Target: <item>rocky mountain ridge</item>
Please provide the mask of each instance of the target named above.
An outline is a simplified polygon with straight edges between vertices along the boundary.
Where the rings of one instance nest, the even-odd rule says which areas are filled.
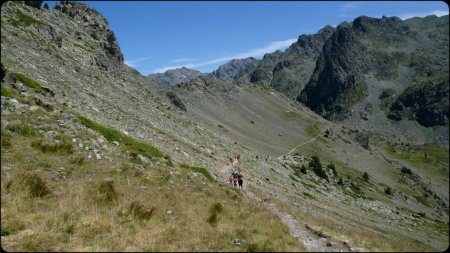
[[[183,67],[182,68],[172,69],[165,71],[167,72],[161,73],[157,73],[148,75],[147,77],[158,82],[163,86],[167,86],[167,87],[176,85],[183,82],[187,82],[203,74],[199,71],[193,70]]]

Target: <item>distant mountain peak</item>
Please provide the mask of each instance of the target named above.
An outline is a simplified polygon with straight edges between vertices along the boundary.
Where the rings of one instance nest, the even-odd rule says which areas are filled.
[[[183,66],[183,67],[179,68],[171,69],[168,70],[163,73],[156,73],[148,75],[147,77],[154,80],[159,82],[161,85],[166,86],[173,86],[180,83],[185,82],[187,82],[203,74],[199,71],[190,69]]]

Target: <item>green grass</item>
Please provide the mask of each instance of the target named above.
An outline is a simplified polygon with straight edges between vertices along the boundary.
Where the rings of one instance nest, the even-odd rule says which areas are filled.
[[[38,92],[44,92],[44,90],[42,86],[40,84],[28,77],[23,74],[19,73],[13,73],[14,76],[19,80],[26,86],[34,89]]]
[[[306,192],[303,192],[303,195],[311,199],[313,199],[317,200],[315,197],[310,194]]]
[[[23,122],[21,124],[15,125],[9,125],[5,128],[10,131],[18,134],[25,137],[40,136],[40,133],[38,132],[28,124]]]
[[[16,20],[12,20],[11,23],[14,27],[23,26],[29,26],[35,24],[39,24],[46,25],[46,24],[40,21],[33,18],[34,17],[29,16],[18,10],[17,10],[16,14],[18,19]]]
[[[16,92],[12,90],[7,88],[2,85],[1,88],[1,96],[3,96],[11,98],[16,98],[17,96]]]
[[[306,129],[306,132],[309,136],[314,137],[318,135],[320,133],[318,132],[319,124],[316,122],[308,122],[310,123]]]
[[[50,142],[40,139],[42,140],[33,141],[31,144],[32,147],[40,150],[45,153],[51,153],[68,154],[72,154],[74,149],[72,143],[68,142],[52,143],[48,143]]]
[[[113,141],[117,141],[126,145],[145,156],[162,157],[163,155],[159,150],[152,146],[146,143],[139,141],[128,136],[112,128],[108,128],[80,115],[77,117],[81,124],[82,124],[89,128],[98,132],[104,136],[107,140],[111,142]]]
[[[290,120],[294,120],[300,118],[300,115],[298,113],[290,111],[285,111],[282,113],[282,117]]]
[[[294,181],[299,182],[299,180],[297,180],[294,176],[290,174],[289,177]]]
[[[2,213],[1,220],[2,220],[1,225],[1,237],[6,236],[14,234],[19,231],[24,229],[26,227],[24,223],[19,220],[18,218],[8,217],[3,215],[3,211]]]
[[[414,198],[418,201],[424,205],[428,207],[430,207],[430,204],[428,202],[428,196],[425,194],[421,195],[414,195]]]
[[[385,151],[389,154],[395,158],[405,161],[414,166],[419,166],[429,171],[438,171],[439,175],[444,178],[448,178],[448,174],[447,174],[439,170],[444,167],[448,169],[449,161],[449,149],[435,144],[426,144],[419,146],[401,146],[396,149],[394,145],[392,145],[385,147]]]
[[[204,168],[200,167],[192,167],[191,165],[190,169],[194,172],[200,173],[206,177],[209,181],[214,181],[214,179],[208,170]]]

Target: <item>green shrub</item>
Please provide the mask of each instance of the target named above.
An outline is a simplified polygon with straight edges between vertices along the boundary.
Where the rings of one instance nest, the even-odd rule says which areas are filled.
[[[303,164],[300,169],[300,172],[304,174],[308,173],[307,172],[306,168]]]
[[[327,168],[331,170],[332,170],[333,175],[336,177],[338,176],[338,174],[336,170],[335,165],[332,163],[331,163],[327,165]]]
[[[342,177],[340,177],[337,183],[339,185],[343,185],[343,181]]]
[[[145,156],[162,157],[162,153],[154,147],[148,144],[134,139],[124,134],[117,130],[110,128],[105,127],[82,116],[78,116],[80,123],[98,132],[104,136],[108,141],[117,141],[123,143],[131,148]]]
[[[402,173],[412,175],[413,174],[411,170],[405,166],[403,166],[401,170]]]
[[[386,193],[384,194],[391,195],[392,195],[392,191],[390,187],[386,187],[388,188],[385,188],[384,192]]]
[[[367,182],[368,181],[370,177],[369,176],[367,172],[364,172],[363,176],[361,177]]]

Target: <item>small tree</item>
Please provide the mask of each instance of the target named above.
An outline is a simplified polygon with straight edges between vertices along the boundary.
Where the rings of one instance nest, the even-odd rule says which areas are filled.
[[[300,170],[300,172],[302,172],[304,174],[308,173],[307,172],[306,168],[303,164]]]
[[[40,9],[43,2],[43,0],[39,1],[25,1],[25,4],[32,7],[39,9]]]
[[[44,8],[45,9],[49,9],[49,7],[47,3],[44,3],[43,9]]]
[[[339,185],[343,185],[343,181],[342,177],[340,177],[337,183]]]
[[[363,176],[362,176],[365,181],[367,182],[369,180],[369,176],[367,172],[364,172]]]
[[[315,155],[314,155],[311,157],[312,159],[309,165],[313,170],[313,171],[317,176],[326,179],[328,182],[328,177],[324,170],[323,169],[321,164],[320,161],[319,157]]]
[[[327,169],[328,167],[331,171],[332,170],[333,175],[336,177],[338,176],[338,174],[336,170],[335,165],[332,163],[331,163],[327,165]]]
[[[384,193],[385,191],[385,194],[390,195],[392,195],[392,191],[390,187],[389,186],[385,189]]]

